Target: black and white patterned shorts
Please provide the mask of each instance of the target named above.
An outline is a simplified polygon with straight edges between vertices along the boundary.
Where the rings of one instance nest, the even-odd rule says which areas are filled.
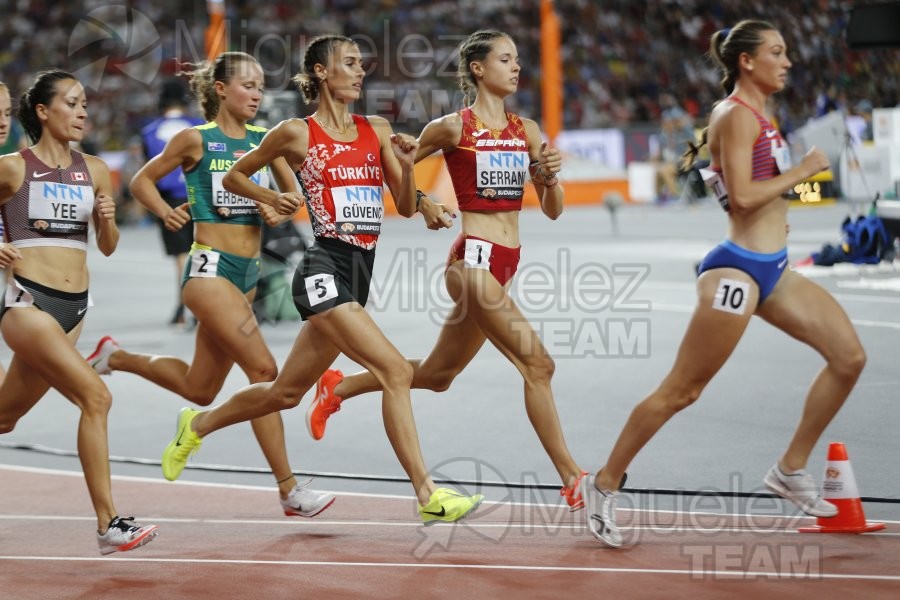
[[[50,315],[59,323],[63,330],[67,333],[74,329],[83,319],[89,304],[89,297],[88,290],[75,293],[60,291],[29,280],[16,274],[13,280],[8,283],[6,292],[0,305],[0,319],[12,308],[33,306]]]

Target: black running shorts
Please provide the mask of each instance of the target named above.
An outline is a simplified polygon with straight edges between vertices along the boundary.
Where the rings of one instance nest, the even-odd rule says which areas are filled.
[[[16,275],[13,281],[8,282],[8,288],[0,306],[0,319],[7,311],[17,307],[24,307],[33,306],[50,315],[55,319],[66,333],[72,331],[83,319],[89,304],[88,290],[74,293],[57,290]]]
[[[305,254],[295,272],[292,284],[292,291],[295,305],[303,320],[307,320],[310,316],[323,313],[332,308],[345,303],[355,302],[364,308],[367,302],[374,264],[375,250],[366,250],[339,240],[327,238],[316,238],[314,244]]]

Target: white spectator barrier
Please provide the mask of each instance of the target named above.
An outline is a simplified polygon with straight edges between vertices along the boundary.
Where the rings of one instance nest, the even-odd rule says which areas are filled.
[[[900,108],[875,108],[872,112],[874,142],[878,146],[885,146],[900,145]]]
[[[559,133],[555,141],[556,145],[562,152],[577,156],[586,160],[603,165],[614,170],[625,170],[625,140],[624,133],[619,129],[592,129],[565,131]]]
[[[839,111],[832,111],[824,116],[810,120],[801,127],[794,131],[792,139],[800,145],[794,149],[794,157],[797,162],[811,147],[815,146],[827,156],[832,167],[838,165],[842,151],[846,142],[849,132],[844,121],[844,115]]]
[[[656,198],[656,181],[657,175],[656,168],[651,162],[644,162],[634,161],[629,163],[627,168],[628,190],[629,199],[633,202],[645,203],[648,202],[654,202]]]
[[[853,147],[853,155],[846,151],[841,153],[840,157],[839,174],[842,196],[850,201],[861,202],[869,202],[873,200],[876,193],[880,193],[881,197],[893,191],[894,184],[890,174],[890,157],[884,148],[879,148],[873,145],[858,145]]]
[[[879,150],[888,156],[889,174],[895,193],[900,191],[900,108],[877,108],[872,111],[873,127],[873,134],[875,145]]]

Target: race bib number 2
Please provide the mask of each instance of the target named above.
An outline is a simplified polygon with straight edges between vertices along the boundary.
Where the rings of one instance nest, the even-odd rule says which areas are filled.
[[[190,277],[217,277],[217,267],[220,254],[213,250],[194,250],[190,256],[190,269],[189,273]]]

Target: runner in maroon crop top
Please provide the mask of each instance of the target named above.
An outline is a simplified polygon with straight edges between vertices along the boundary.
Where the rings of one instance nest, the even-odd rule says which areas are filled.
[[[87,244],[89,228],[94,226],[98,250],[108,256],[116,249],[119,239],[109,167],[99,158],[70,150],[70,143],[82,140],[87,115],[85,90],[74,76],[61,70],[42,71],[20,101],[18,116],[33,145],[22,152],[0,156],[0,200],[8,243],[0,243],[0,268],[8,267],[7,289],[0,312],[0,332],[14,354],[0,389],[0,434],[10,432],[52,387],[79,408],[78,453],[97,520],[97,541],[102,554],[131,550],[153,539],[157,533],[156,525],[139,526],[128,517],[120,517],[113,504],[108,457],[107,418],[112,400],[110,391],[75,348],[90,302],[88,292]],[[54,546],[54,528],[44,528],[38,538],[48,549]]]
[[[418,159],[442,150],[449,169],[462,216],[462,232],[451,247],[445,279],[447,289],[455,303],[428,358],[410,361],[414,371],[412,387],[443,391],[476,356],[486,340],[490,340],[517,368],[524,379],[525,407],[531,423],[563,482],[561,493],[572,511],[583,506],[578,484],[582,471],[570,454],[563,435],[551,389],[551,379],[555,366],[542,342],[507,292],[518,263],[520,250],[518,216],[528,175],[536,188],[542,211],[553,220],[563,211],[563,193],[557,179],[561,164],[559,151],[544,144],[537,123],[506,111],[503,101],[517,90],[520,70],[515,42],[500,31],[477,31],[460,45],[458,79],[467,96],[474,92],[474,101],[465,109],[429,122],[419,137]],[[326,419],[348,398],[380,388],[377,378],[366,371],[346,378],[338,371],[330,371],[320,380],[317,401],[308,414],[308,424],[313,437],[322,437]],[[442,210],[424,199],[419,207],[433,225]]]

